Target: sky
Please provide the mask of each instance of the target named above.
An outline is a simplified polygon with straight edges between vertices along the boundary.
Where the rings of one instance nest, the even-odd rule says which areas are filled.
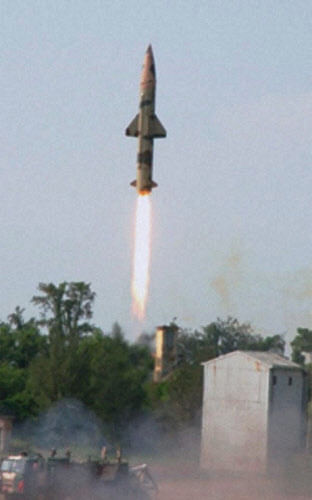
[[[40,282],[86,281],[96,293],[93,322],[108,333],[116,320],[131,341],[143,330],[149,332],[175,318],[179,325],[192,330],[229,315],[250,324],[262,335],[283,334],[288,341],[292,340],[298,327],[312,327],[311,137],[312,125],[312,7],[311,1],[258,0],[156,1],[56,0],[0,1],[0,200],[0,243],[1,281],[0,319],[4,321],[17,305],[24,308],[26,318],[39,314],[30,301]],[[167,131],[167,138],[154,141],[154,178],[159,187],[152,192],[153,215],[151,281],[145,322],[138,324],[131,315],[130,283],[136,191],[128,185],[135,178],[136,140],[125,136],[124,131],[137,112],[141,66],[148,43],[153,45],[157,76],[157,114]]]

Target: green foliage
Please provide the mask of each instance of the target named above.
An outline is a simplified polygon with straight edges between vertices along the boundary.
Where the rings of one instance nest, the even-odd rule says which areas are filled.
[[[27,389],[27,384],[29,373],[29,367],[47,348],[47,338],[41,334],[37,325],[33,318],[26,322],[23,320],[23,310],[17,307],[14,312],[9,317],[9,323],[1,323],[0,328],[0,412],[11,414],[20,420],[36,413],[37,409],[34,399]]]
[[[11,363],[14,362],[15,354],[15,339],[12,333],[12,330],[9,324],[1,323],[0,326],[0,362],[7,362]]]
[[[24,388],[24,374],[22,369],[13,366],[7,363],[2,363],[0,366],[0,400],[4,401],[12,395],[23,390]]]
[[[9,316],[10,323],[1,323],[0,328],[0,363],[3,361],[8,362],[18,367],[23,368],[28,367],[32,360],[41,352],[45,350],[47,343],[46,337],[42,336],[34,319],[24,322],[24,321],[21,315],[23,311],[16,307],[15,313]],[[19,316],[19,320],[18,322],[14,320],[17,312]]]
[[[91,291],[90,285],[83,282],[72,282],[70,283],[64,282],[56,286],[51,283],[47,284],[43,283],[39,283],[39,290],[43,295],[34,296],[31,301],[41,309],[42,318],[40,324],[47,327],[50,336],[50,340],[59,339],[66,340],[67,343],[75,345],[80,337],[92,331],[92,326],[86,321],[83,320],[92,318],[92,305],[95,297],[95,293]]]
[[[210,336],[206,334],[205,329],[201,332],[196,330],[193,332],[186,330],[178,329],[177,343],[178,357],[179,361],[180,361],[192,364],[198,364],[211,358],[215,357],[215,352],[214,345],[211,341]]]
[[[206,342],[212,346],[214,353],[214,357],[226,354],[235,350],[261,350],[265,351],[273,349],[281,354],[284,354],[285,342],[281,335],[276,335],[264,338],[260,334],[255,334],[249,322],[240,324],[236,318],[228,317],[225,321],[218,318],[218,320],[203,328],[203,331]]]
[[[292,360],[300,364],[304,364],[304,359],[303,352],[312,353],[312,330],[305,328],[297,328],[297,335],[291,343],[292,351]]]
[[[155,410],[160,402],[162,404],[167,402],[169,398],[169,392],[168,387],[169,385],[168,380],[164,380],[157,383],[153,383],[150,381],[146,384],[146,388],[148,400],[150,405]]]
[[[102,336],[95,339],[92,347],[93,349],[89,371],[89,387],[86,401],[91,408],[106,421],[114,422],[117,425],[128,419],[138,411],[143,405],[145,401],[145,392],[143,388],[143,384],[147,379],[150,369],[149,356],[146,350],[135,346],[129,346],[127,342],[119,337]]]
[[[25,387],[25,370],[16,367],[10,364],[4,362],[0,364],[0,412],[6,414],[13,415],[18,419],[22,419],[33,414],[33,401],[31,396],[27,391]]]
[[[19,420],[35,416],[63,398],[76,398],[97,414],[111,429],[114,435],[119,436],[121,427],[142,412],[151,412],[164,429],[181,430],[188,426],[198,425],[201,405],[202,389],[202,362],[237,349],[250,350],[267,350],[284,351],[284,339],[278,335],[264,338],[255,333],[249,323],[240,324],[235,318],[220,319],[194,331],[182,329],[174,321],[167,327],[177,333],[177,361],[174,371],[157,385],[151,381],[153,368],[154,334],[143,333],[133,345],[127,341],[119,324],[115,323],[108,335],[90,323],[95,295],[90,285],[82,282],[64,282],[57,285],[50,283],[39,283],[39,294],[33,297],[32,303],[39,307],[40,319],[32,318],[25,322],[23,309],[17,307],[6,322],[0,323],[0,411],[15,415]],[[300,328],[293,344],[294,351],[300,354],[304,350],[312,349],[312,332]]]
[[[95,296],[88,283],[63,283],[57,285],[40,283],[39,288],[43,295],[33,297],[32,302],[40,307],[42,316],[39,324],[47,329],[48,350],[35,359],[30,367],[27,387],[40,410],[45,409],[52,403],[66,397],[76,398],[83,402],[107,423],[111,423],[117,432],[119,426],[142,408],[146,400],[144,385],[152,368],[152,360],[148,351],[144,346],[130,345],[125,340],[121,327],[115,323],[110,334],[106,335],[87,321],[92,317],[92,306]]]
[[[30,378],[30,387],[35,391],[39,407],[73,394],[73,388],[77,383],[77,372],[79,363],[77,357],[77,350],[81,339],[93,330],[93,326],[88,321],[92,316],[92,304],[96,295],[91,290],[90,285],[82,282],[63,282],[58,285],[39,283],[39,290],[43,294],[32,297],[32,302],[41,309],[41,319],[38,323],[47,329],[48,335],[48,350],[35,365]],[[43,371],[46,392],[44,396],[36,381],[36,374],[39,366]]]
[[[170,419],[172,428],[182,429],[186,426],[195,425],[198,423],[199,413],[201,407],[202,397],[202,367],[198,364],[193,366],[187,363],[185,363],[174,371],[168,385],[168,399],[166,406],[169,411],[168,415]]]

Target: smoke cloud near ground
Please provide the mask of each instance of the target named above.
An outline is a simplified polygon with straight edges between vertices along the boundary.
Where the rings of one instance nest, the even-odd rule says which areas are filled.
[[[268,462],[267,472],[237,470],[237,464],[233,462],[233,467],[223,471],[221,464],[219,470],[205,470],[200,468],[200,425],[194,428],[184,427],[180,429],[170,429],[165,423],[150,417],[141,417],[131,423],[128,429],[129,444],[134,454],[142,453],[149,457],[152,474],[157,481],[160,489],[157,500],[189,500],[193,498],[215,500],[267,500],[307,500],[311,498],[312,484],[312,462],[310,456],[304,449],[304,435],[302,440],[303,451],[289,452],[292,448],[291,443],[295,438],[291,433],[291,422],[289,418],[286,424],[290,426],[289,430],[283,428],[284,444],[282,448],[282,455],[275,454],[272,460]],[[282,413],[276,423],[277,429],[271,428],[273,436],[277,435],[277,430],[285,420]],[[248,456],[252,456],[253,450],[248,447]],[[293,418],[297,418],[296,411]]]
[[[80,448],[96,449],[100,450],[101,446],[107,445],[107,440],[103,425],[93,412],[86,408],[81,402],[74,399],[63,399],[52,406],[45,412],[40,415],[36,421],[29,421],[21,425],[16,427],[15,436],[22,440],[26,440],[36,447],[44,449],[59,448],[69,448],[73,446]]]
[[[167,422],[158,419],[151,415],[146,415],[133,420],[125,430],[125,442],[128,446],[129,455],[138,455],[149,456],[153,462],[172,459],[174,463],[182,457],[185,461],[193,464],[199,465],[200,448],[200,430],[199,426],[181,426],[181,429],[174,428]]]
[[[170,428],[156,418],[145,415],[134,420],[125,427],[122,439],[125,445],[124,452],[132,465],[142,462],[146,462],[152,475],[159,486],[158,500],[190,500],[190,498],[221,500],[265,500],[307,500],[311,498],[312,480],[310,457],[304,453],[290,457],[287,466],[282,459],[267,475],[247,474],[230,471],[216,471],[202,470],[199,463],[200,453],[200,430],[199,426],[193,428],[183,427],[179,430]],[[81,454],[82,450],[93,448],[99,452],[102,444],[109,444],[102,425],[95,415],[87,409],[78,400],[66,399],[53,406],[46,412],[40,416],[36,424],[29,423],[17,429],[16,434],[20,437],[43,449],[72,447],[80,452],[79,460],[84,461],[88,458]],[[55,487],[67,492],[67,498],[78,500],[87,500],[109,499],[120,500],[126,498],[134,500],[148,500],[141,491],[130,491],[128,485],[124,491],[123,486],[103,489],[103,485],[95,481],[89,471],[81,467],[79,464],[70,470],[60,474]]]
[[[122,460],[120,465],[117,459],[116,448],[112,446],[103,425],[99,419],[79,401],[72,399],[63,399],[41,414],[36,422],[32,421],[15,427],[13,441],[17,452],[25,451],[32,455],[38,452],[47,458],[46,467],[43,473],[45,478],[42,482],[45,500],[124,500],[148,500],[145,490],[132,470],[128,470],[127,464]],[[104,467],[102,460],[101,451],[105,445],[107,453]],[[70,450],[69,462],[66,461],[66,455]],[[55,456],[51,457],[51,452],[55,451]],[[18,445],[23,446],[18,451]]]

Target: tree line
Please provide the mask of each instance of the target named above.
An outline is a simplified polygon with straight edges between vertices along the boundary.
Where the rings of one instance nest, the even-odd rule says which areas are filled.
[[[79,400],[97,415],[115,434],[139,414],[151,415],[165,430],[182,429],[187,425],[196,425],[199,421],[202,392],[202,362],[235,350],[272,350],[283,355],[285,348],[285,340],[280,334],[264,337],[255,332],[249,323],[239,323],[236,318],[219,319],[198,330],[185,330],[174,322],[167,326],[177,332],[178,363],[172,374],[159,384],[153,383],[153,334],[142,334],[133,344],[127,341],[118,323],[113,324],[111,332],[105,334],[101,328],[92,324],[92,309],[95,297],[90,284],[82,282],[64,282],[57,285],[50,283],[39,283],[38,292],[31,301],[38,309],[39,317],[25,320],[23,308],[17,307],[7,320],[0,323],[0,413],[13,415],[17,421],[36,418],[40,413],[64,398],[74,398]],[[292,344],[293,360],[304,364],[303,352],[312,352],[312,331],[300,328]]]

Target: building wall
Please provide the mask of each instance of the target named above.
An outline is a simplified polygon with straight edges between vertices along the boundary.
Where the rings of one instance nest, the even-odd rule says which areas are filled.
[[[237,353],[228,356],[205,365],[204,380],[204,392],[202,426],[202,436],[201,467],[211,470],[249,470],[264,471],[266,466],[267,441],[269,374],[269,370],[260,362]]]
[[[162,329],[161,328],[157,328],[155,338],[155,348],[156,346],[155,354],[155,358],[154,375],[153,377],[155,382],[159,382],[161,380],[163,371],[163,362],[164,340],[164,333]]]
[[[305,429],[304,410],[305,396],[304,392],[305,388],[303,371],[300,371],[275,369],[271,371],[270,384],[268,440],[268,458],[270,461],[270,466],[274,466],[274,462],[283,464],[292,454],[300,450],[304,445],[305,439]]]
[[[166,326],[157,328],[155,341],[156,347],[155,357],[154,380],[155,382],[159,382],[167,375],[171,372],[176,361],[176,330]]]

